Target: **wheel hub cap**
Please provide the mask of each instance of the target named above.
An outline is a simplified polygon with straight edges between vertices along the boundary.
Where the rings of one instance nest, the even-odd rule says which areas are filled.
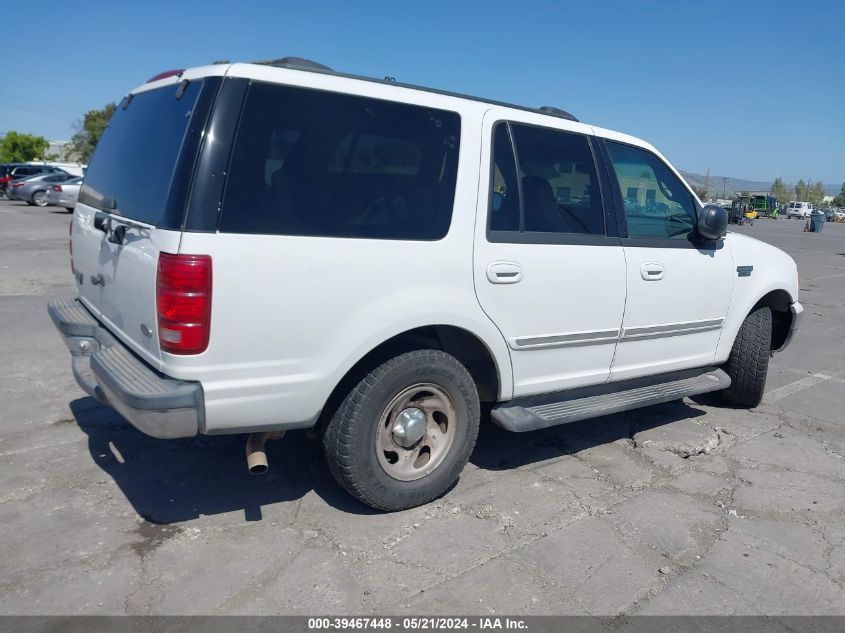
[[[401,411],[396,417],[393,424],[392,431],[394,441],[400,446],[404,448],[410,448],[422,439],[425,431],[425,414],[419,409],[415,407],[410,407]]]
[[[386,474],[396,480],[411,481],[419,479],[436,470],[448,455],[457,434],[459,420],[455,403],[444,388],[432,383],[417,383],[406,388],[396,395],[383,410],[376,428],[374,447],[379,463]]]

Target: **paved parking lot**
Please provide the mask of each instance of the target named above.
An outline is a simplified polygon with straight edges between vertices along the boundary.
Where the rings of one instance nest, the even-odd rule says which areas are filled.
[[[319,443],[300,431],[270,445],[271,474],[259,479],[246,474],[242,437],[160,441],[138,433],[113,412],[84,397],[71,378],[68,355],[44,311],[47,298],[72,293],[67,244],[68,213],[0,201],[0,614],[312,614],[343,613],[436,614],[651,614],[688,613],[845,614],[845,238],[845,225],[827,224],[821,234],[802,233],[799,221],[763,221],[738,229],[785,249],[798,261],[806,318],[794,346],[773,360],[765,404],[753,412],[716,407],[712,398],[688,400],[529,434],[510,435],[484,419],[477,448],[459,484],[440,502],[397,514],[378,514],[355,502],[335,484],[324,465]]]

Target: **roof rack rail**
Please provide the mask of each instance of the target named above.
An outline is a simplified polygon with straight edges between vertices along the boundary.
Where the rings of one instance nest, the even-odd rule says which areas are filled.
[[[313,70],[333,72],[331,68],[315,61],[293,56],[283,57],[283,58],[253,62],[252,63],[277,67],[304,70]]]
[[[576,122],[580,121],[568,112],[552,106],[528,107],[444,90],[440,90],[422,86],[396,81],[394,77],[388,76],[383,79],[339,72],[317,62],[299,57],[290,56],[277,59],[249,62],[255,64],[306,71],[329,74],[356,80],[385,84],[393,86],[418,90],[485,103],[498,106],[511,108],[548,115]]]
[[[578,119],[568,112],[556,107],[548,106],[542,106],[536,109],[544,114],[555,116],[569,120],[573,121],[578,122]]]

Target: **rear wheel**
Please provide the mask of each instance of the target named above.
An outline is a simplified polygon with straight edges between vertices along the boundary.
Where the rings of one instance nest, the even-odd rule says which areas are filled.
[[[727,403],[738,406],[752,408],[760,404],[764,392],[770,355],[772,324],[771,310],[767,307],[760,307],[753,310],[745,319],[734,342],[729,358],[723,369],[731,379],[731,386],[722,392],[723,398]]]
[[[46,191],[38,191],[32,194],[32,204],[33,204],[39,207],[46,207],[48,203]]]
[[[370,507],[389,511],[401,510],[424,504],[444,494],[457,480],[468,460],[476,440],[479,426],[480,408],[476,387],[466,368],[453,357],[441,351],[428,349],[409,352],[391,359],[369,373],[349,393],[334,415],[323,436],[324,451],[329,468],[336,479],[348,492]]]

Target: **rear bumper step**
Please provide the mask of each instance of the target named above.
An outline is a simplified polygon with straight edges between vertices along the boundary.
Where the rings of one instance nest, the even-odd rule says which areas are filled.
[[[63,299],[49,302],[48,312],[72,354],[72,367],[74,376],[81,388],[91,396],[115,409],[140,431],[158,438],[193,437],[203,427],[204,403],[203,392],[200,383],[183,381],[164,376],[138,358],[99,324],[83,305],[76,299]]]
[[[641,407],[677,400],[686,397],[724,389],[730,386],[731,380],[722,369],[709,370],[700,370],[692,375],[688,372],[667,377],[661,382],[646,384],[641,380],[628,381],[626,385],[616,385],[616,391],[589,394],[589,390],[580,389],[577,394],[558,394],[558,401],[551,395],[506,403],[493,408],[491,416],[498,425],[510,431],[519,432],[530,431],[607,415]],[[614,385],[604,385],[593,390],[614,388]]]

